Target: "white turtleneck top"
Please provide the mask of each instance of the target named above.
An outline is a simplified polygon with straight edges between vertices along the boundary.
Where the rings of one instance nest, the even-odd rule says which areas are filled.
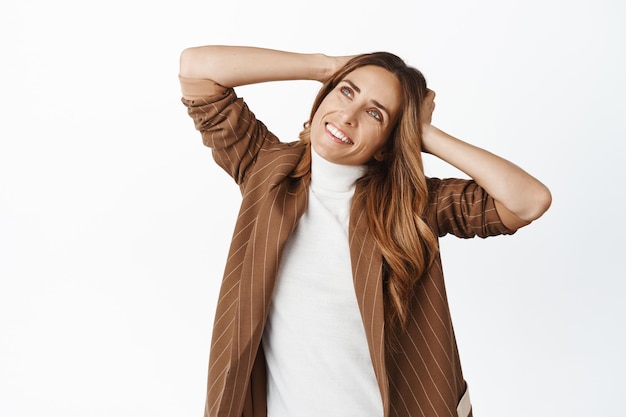
[[[381,398],[370,357],[366,338],[353,284],[348,238],[349,213],[356,180],[364,174],[364,167],[339,165],[327,161],[312,151],[311,183],[307,209],[287,243],[282,257],[271,306],[262,341],[266,359],[268,375],[268,417],[305,417],[336,416],[381,417],[383,413]]]

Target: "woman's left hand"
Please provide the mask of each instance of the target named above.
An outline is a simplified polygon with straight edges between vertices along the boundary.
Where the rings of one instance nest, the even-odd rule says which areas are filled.
[[[435,107],[435,97],[436,95],[434,91],[430,89],[427,89],[427,93],[423,100],[421,107],[420,116],[420,121],[422,125],[430,125],[432,120],[432,115],[434,111]]]

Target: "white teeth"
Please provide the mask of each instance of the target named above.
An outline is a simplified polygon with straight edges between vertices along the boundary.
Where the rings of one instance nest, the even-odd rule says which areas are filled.
[[[335,137],[343,142],[348,144],[352,144],[353,142],[340,131],[337,128],[330,124],[327,124],[326,127],[329,132]]]

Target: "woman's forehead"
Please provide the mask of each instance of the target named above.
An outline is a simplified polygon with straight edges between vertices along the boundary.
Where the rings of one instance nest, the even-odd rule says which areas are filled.
[[[355,69],[349,73],[341,81],[352,85],[359,94],[364,94],[367,99],[378,102],[391,112],[395,113],[399,109],[402,96],[401,84],[396,75],[384,68],[373,65],[367,65]]]

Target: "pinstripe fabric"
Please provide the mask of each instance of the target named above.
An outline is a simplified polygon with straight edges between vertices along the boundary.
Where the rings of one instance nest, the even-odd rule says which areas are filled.
[[[304,148],[300,143],[281,143],[253,115],[242,100],[237,98],[231,89],[220,96],[183,101],[202,136],[204,144],[212,148],[215,160],[241,185],[242,202],[225,268],[214,324],[209,367],[205,416],[265,416],[265,362],[260,343],[283,247],[306,207],[308,180],[293,181],[288,176],[302,156]],[[400,338],[399,347],[393,352],[385,352],[382,256],[369,231],[365,211],[355,200],[351,212],[349,235],[354,285],[386,416],[457,416],[457,406],[466,389],[458,356],[439,257],[417,287],[407,330]],[[492,199],[473,181],[429,179],[430,202],[427,220],[437,235],[453,234],[460,237],[486,236],[513,233],[500,223]],[[190,86],[181,78],[183,89]]]

